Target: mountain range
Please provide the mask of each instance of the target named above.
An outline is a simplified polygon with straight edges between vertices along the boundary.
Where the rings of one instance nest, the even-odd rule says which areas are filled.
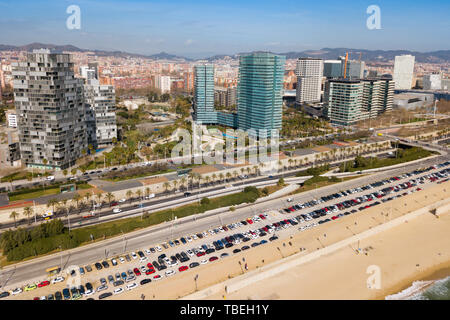
[[[297,52],[276,53],[284,56],[288,59],[294,59],[302,57],[314,57],[324,59],[336,59],[340,56],[345,56],[346,52],[349,52],[349,58],[357,60],[361,55],[361,60],[373,62],[386,62],[392,60],[398,55],[409,54],[415,56],[416,62],[429,63],[443,63],[450,62],[450,50],[443,50],[428,52],[421,52],[405,50],[372,50],[362,49],[340,48],[325,48],[318,50],[309,50]],[[27,45],[21,46],[4,45],[0,44],[0,51],[25,51],[30,52],[35,49],[46,48],[55,53],[60,52],[92,52],[96,55],[101,56],[130,57],[135,57],[148,58],[156,60],[167,60],[190,61],[196,61],[193,59],[164,52],[151,55],[147,55],[123,52],[124,51],[112,51],[81,49],[72,45],[60,45],[36,43],[32,43]],[[234,59],[245,53],[237,53],[239,54],[221,55],[217,55],[201,59],[206,60],[211,62],[228,56]]]

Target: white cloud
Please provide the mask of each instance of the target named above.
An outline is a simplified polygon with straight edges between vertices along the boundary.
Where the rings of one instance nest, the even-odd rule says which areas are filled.
[[[191,45],[193,42],[193,40],[191,39],[187,39],[184,44],[187,46]]]

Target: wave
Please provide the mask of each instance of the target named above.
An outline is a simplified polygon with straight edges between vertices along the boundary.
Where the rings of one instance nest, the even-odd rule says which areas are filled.
[[[450,300],[450,276],[443,279],[438,280],[420,281],[414,281],[410,287],[398,293],[390,295],[385,297],[385,300]]]

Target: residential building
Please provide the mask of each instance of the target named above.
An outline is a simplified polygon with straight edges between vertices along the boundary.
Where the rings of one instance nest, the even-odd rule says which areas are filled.
[[[214,92],[214,100],[217,105],[229,108],[233,106],[236,106],[237,101],[236,98],[237,92],[237,88],[235,87],[215,87]]]
[[[17,128],[17,114],[15,110],[6,110],[5,113],[6,118],[7,122],[7,126],[11,128]]]
[[[307,58],[300,58],[297,60],[296,73],[297,78],[296,99],[296,103],[300,105],[306,103],[320,102],[321,94],[321,86],[323,74],[323,59]]]
[[[16,109],[18,116],[18,122],[21,156],[23,163],[30,167],[46,168],[58,170],[73,166],[78,158],[82,155],[82,150],[87,150],[87,142],[83,88],[83,81],[74,77],[74,64],[69,54],[51,54],[49,50],[36,50],[26,55],[26,61],[13,63],[13,83]]]
[[[428,90],[441,90],[442,88],[441,74],[437,73],[438,74],[428,74],[423,76],[423,89]]]
[[[362,120],[373,118],[385,112],[392,110],[394,89],[394,84],[391,79],[379,78],[374,78],[370,79],[333,79],[326,82],[324,97],[324,102],[327,110],[327,114],[332,124],[340,126],[348,126],[353,125]]]
[[[395,83],[395,89],[406,89],[408,90],[412,88],[413,83],[414,69],[415,57],[411,55],[403,55],[395,57],[394,66],[393,79]]]
[[[285,57],[269,53],[259,52],[240,56],[238,93],[238,128],[245,131],[252,130],[260,137],[271,136],[271,130],[280,130],[282,122],[282,106],[283,84]]]
[[[6,129],[6,140],[1,139],[0,144],[0,165],[2,168],[7,167],[20,167],[21,165],[20,145],[19,142],[18,134],[17,130]]]
[[[160,90],[162,94],[166,93],[170,93],[171,87],[171,77],[169,76],[164,76],[158,75],[156,78],[156,88],[160,89]]]

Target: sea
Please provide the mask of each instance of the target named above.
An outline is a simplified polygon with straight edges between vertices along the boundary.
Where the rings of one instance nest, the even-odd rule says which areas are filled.
[[[387,300],[450,300],[450,276],[439,280],[417,281],[413,282],[410,287],[398,293],[390,295],[385,298]]]

